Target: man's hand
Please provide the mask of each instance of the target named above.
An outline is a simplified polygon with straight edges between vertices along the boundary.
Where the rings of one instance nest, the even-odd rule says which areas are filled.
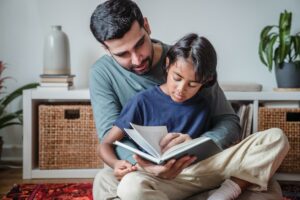
[[[187,141],[192,140],[192,139],[188,134],[174,133],[168,133],[166,136],[161,139],[160,144],[162,151],[163,152],[164,152],[170,148],[176,145]]]
[[[162,165],[157,165],[153,163],[143,159],[137,155],[134,155],[134,158],[137,162],[138,167],[139,167],[152,174],[160,178],[167,179],[174,179],[177,175],[181,173],[181,171],[192,163],[196,160],[196,157],[192,156],[185,156],[177,160],[173,159],[169,160],[166,164]]]
[[[132,165],[132,164],[125,160],[119,160],[115,162],[114,167],[114,176],[118,179],[116,180],[121,180],[126,174],[130,172],[138,170],[137,169],[137,167]]]

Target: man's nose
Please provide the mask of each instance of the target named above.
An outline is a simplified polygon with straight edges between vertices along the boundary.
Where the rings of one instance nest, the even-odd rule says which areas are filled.
[[[141,64],[141,56],[140,55],[136,53],[132,53],[131,58],[132,65],[137,65],[137,66]]]

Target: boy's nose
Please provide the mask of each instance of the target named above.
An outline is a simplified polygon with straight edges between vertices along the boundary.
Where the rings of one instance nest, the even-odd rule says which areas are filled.
[[[181,94],[185,91],[185,87],[186,87],[184,83],[180,83],[177,88],[177,91]]]

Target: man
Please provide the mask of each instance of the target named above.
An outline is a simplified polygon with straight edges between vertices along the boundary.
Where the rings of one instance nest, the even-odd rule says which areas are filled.
[[[159,41],[150,39],[151,30],[147,18],[144,18],[141,12],[135,3],[129,0],[111,0],[99,5],[95,10],[91,18],[91,30],[97,40],[100,42],[110,55],[106,55],[101,58],[93,65],[90,75],[90,86],[91,98],[96,126],[100,141],[107,133],[120,113],[123,107],[130,98],[138,92],[164,82],[164,66],[168,46]],[[210,137],[222,148],[225,149],[239,141],[240,135],[239,119],[234,113],[217,82],[211,87],[206,88],[202,91],[206,96],[211,105],[212,117],[210,123],[210,131],[203,134]],[[149,173],[155,174],[159,178],[167,180],[173,179],[188,166],[194,161],[192,157],[186,156],[175,161],[165,163],[165,165],[157,166],[141,159],[137,157],[138,166]],[[95,199],[110,199],[117,198],[117,191],[118,181],[111,169],[107,168],[100,171],[95,178],[93,189],[93,194]],[[260,199],[279,199],[278,193],[274,192],[274,188],[271,183],[270,193],[264,193],[244,192],[240,199]],[[137,162],[132,158],[132,154],[122,149],[116,148],[116,152],[119,158],[135,164]],[[183,142],[182,135],[168,135],[167,142],[170,146]],[[208,194],[201,194],[202,198],[206,198]],[[124,142],[131,143],[126,138]],[[137,170],[133,166],[132,171]]]

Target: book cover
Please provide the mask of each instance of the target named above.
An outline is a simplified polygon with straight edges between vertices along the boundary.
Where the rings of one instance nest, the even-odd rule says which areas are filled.
[[[75,77],[75,75],[65,74],[41,74],[40,77],[43,78],[71,78]]]
[[[69,87],[73,85],[73,82],[69,82],[65,83],[40,83],[40,87]]]
[[[41,77],[40,82],[49,83],[60,83],[73,82],[73,78],[42,78]]]
[[[131,123],[132,129],[125,129],[126,132],[144,151],[134,148],[120,142],[121,141],[116,141],[114,144],[124,148],[144,158],[157,164],[162,164],[166,161],[173,158],[177,159],[183,156],[187,155],[196,156],[197,158],[196,162],[205,159],[222,151],[210,138],[206,137],[199,137],[194,139],[174,146],[162,153],[159,143],[162,138],[169,133],[168,132],[166,126],[141,126]]]

